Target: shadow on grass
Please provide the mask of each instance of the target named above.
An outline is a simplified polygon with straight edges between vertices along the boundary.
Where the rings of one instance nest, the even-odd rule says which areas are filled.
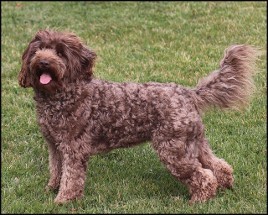
[[[114,201],[118,200],[114,196],[115,193],[120,193],[129,199],[138,197],[141,198],[168,199],[179,198],[185,201],[189,201],[189,194],[187,188],[173,176],[170,173],[159,160],[156,154],[150,153],[145,156],[139,149],[135,149],[134,153],[125,151],[121,152],[116,150],[109,153],[98,155],[96,159],[94,159],[93,164],[89,163],[88,174],[86,185],[86,195],[93,195],[91,188],[101,195],[101,192],[106,191],[106,196],[110,193],[113,197]],[[96,187],[100,187],[102,190],[96,190]],[[104,186],[110,186],[107,188]]]

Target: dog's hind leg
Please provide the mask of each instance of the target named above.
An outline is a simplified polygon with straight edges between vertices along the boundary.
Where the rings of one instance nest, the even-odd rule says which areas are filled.
[[[233,169],[232,168],[225,160],[217,158],[213,153],[209,146],[209,145],[208,141],[204,139],[200,145],[199,146],[199,155],[198,159],[202,164],[203,168],[205,168],[209,169],[213,172],[217,179],[220,188],[231,188],[233,185],[234,179],[232,173],[233,173]]]
[[[203,168],[197,157],[198,157],[198,147],[196,147],[194,142],[185,142],[178,139],[157,138],[153,139],[153,146],[156,150],[160,158],[160,159],[171,173],[174,176],[180,181],[184,183],[188,187],[191,197],[190,203],[198,202],[202,202],[207,200],[215,196],[218,184],[216,178],[211,170]]]

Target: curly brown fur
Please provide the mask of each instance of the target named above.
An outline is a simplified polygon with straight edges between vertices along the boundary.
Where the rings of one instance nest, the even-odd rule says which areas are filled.
[[[37,33],[22,56],[23,63],[19,76],[19,84],[24,87],[34,87],[38,122],[48,145],[49,157],[50,178],[47,189],[60,189],[54,202],[63,203],[82,196],[86,177],[87,161],[92,155],[117,148],[133,146],[150,140],[160,159],[171,173],[175,177],[189,188],[192,202],[207,200],[215,195],[217,188],[230,188],[233,184],[232,167],[223,160],[216,157],[212,152],[204,134],[204,127],[200,116],[200,112],[210,106],[217,106],[223,108],[232,108],[245,103],[249,95],[255,57],[255,51],[252,47],[244,45],[231,46],[226,52],[219,69],[200,82],[195,89],[189,89],[173,83],[168,84],[152,83],[139,84],[135,83],[117,83],[100,80],[93,77],[92,72],[96,54],[85,46],[78,37],[73,34],[44,30]]]
[[[202,109],[212,106],[216,106],[222,108],[240,109],[244,107],[248,104],[250,96],[253,91],[254,87],[252,76],[256,72],[255,67],[255,62],[257,58],[258,54],[258,50],[250,46],[240,45],[235,45],[230,47],[225,51],[225,55],[220,64],[220,69],[211,73],[208,77],[204,78],[200,81],[195,89],[196,95],[197,93],[198,106]]]

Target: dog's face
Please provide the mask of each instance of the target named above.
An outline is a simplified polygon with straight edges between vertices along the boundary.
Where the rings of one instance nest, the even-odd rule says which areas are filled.
[[[86,79],[90,79],[92,75],[92,70],[96,56],[96,54],[85,46],[78,37],[71,33],[64,33],[45,30],[41,30],[36,34],[23,54],[22,59],[23,62],[21,70],[19,74],[19,84],[23,87],[31,87],[46,92],[53,92],[57,89],[62,87],[66,84],[74,82],[77,80]]]

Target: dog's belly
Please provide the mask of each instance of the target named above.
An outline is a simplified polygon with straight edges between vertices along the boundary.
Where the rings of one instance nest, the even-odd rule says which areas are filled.
[[[142,116],[132,118],[131,116],[126,116],[122,115],[112,120],[110,119],[103,123],[101,127],[97,125],[93,125],[91,129],[93,138],[93,144],[98,145],[104,145],[110,149],[124,147],[128,147],[136,145],[142,143],[147,140],[150,140],[151,138],[152,131],[154,128],[153,122],[149,120],[148,115],[146,118]]]

